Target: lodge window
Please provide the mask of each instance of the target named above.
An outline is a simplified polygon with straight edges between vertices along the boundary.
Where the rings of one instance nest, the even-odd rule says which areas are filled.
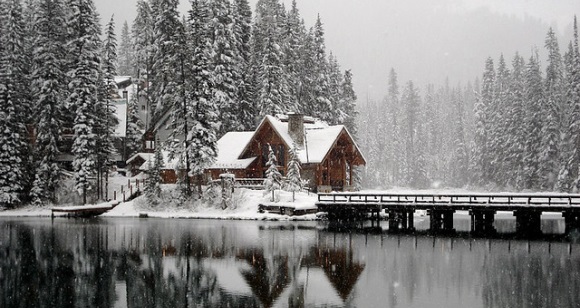
[[[145,149],[149,150],[153,150],[155,147],[155,141],[150,140],[146,140],[148,141],[145,141]]]

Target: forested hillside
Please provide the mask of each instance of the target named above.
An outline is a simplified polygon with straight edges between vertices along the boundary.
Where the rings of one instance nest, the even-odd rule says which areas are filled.
[[[174,136],[186,136],[182,144],[167,145],[173,154],[182,158],[190,174],[199,174],[216,157],[216,140],[228,131],[253,129],[264,116],[278,113],[297,112],[317,116],[333,124],[343,123],[355,132],[355,97],[350,70],[341,70],[338,60],[325,49],[323,24],[320,17],[312,27],[305,26],[295,2],[288,10],[277,0],[260,0],[253,15],[247,0],[193,0],[188,14],[182,17],[177,10],[178,0],[142,0],[135,8],[139,14],[130,26],[125,22],[117,44],[114,19],[108,16],[106,30],[101,29],[100,19],[91,0],[18,0],[0,0],[0,195],[0,207],[11,207],[30,202],[37,204],[55,203],[61,183],[63,169],[70,168],[74,176],[75,188],[86,202],[88,194],[98,193],[112,163],[115,120],[111,99],[116,90],[114,75],[131,75],[139,86],[135,97],[143,97],[151,107],[154,121],[147,123],[135,123],[135,103],[130,105],[128,130],[130,135],[128,149],[138,150],[138,135],[163,114],[169,113]],[[67,150],[63,136],[72,136],[71,144]],[[62,163],[65,155],[73,156],[70,163]]]
[[[395,70],[391,70],[390,77],[387,82],[388,94],[381,102],[360,102],[360,140],[369,161],[365,178],[366,186],[373,187],[405,186],[422,188],[435,187],[448,187],[503,190],[523,190],[577,192],[580,184],[580,152],[580,58],[577,23],[574,19],[574,35],[562,53],[553,30],[548,29],[544,45],[549,55],[547,59],[540,59],[535,49],[526,60],[519,52],[512,56],[501,55],[495,60],[491,57],[486,60],[481,80],[455,85],[427,86],[422,92],[410,81],[400,87]]]

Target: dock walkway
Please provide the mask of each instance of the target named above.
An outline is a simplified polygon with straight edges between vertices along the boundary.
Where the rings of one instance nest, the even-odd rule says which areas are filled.
[[[468,211],[471,216],[471,229],[475,232],[493,232],[493,226],[494,216],[497,211],[512,211],[516,219],[517,229],[522,232],[529,233],[540,233],[541,213],[550,212],[562,213],[566,224],[566,233],[573,229],[580,229],[580,194],[547,194],[539,193],[535,194],[511,193],[474,193],[470,194],[456,193],[440,194],[414,193],[330,193],[328,194],[318,194],[318,200],[316,204],[319,210],[327,212],[330,220],[337,220],[370,215],[374,218],[378,218],[381,211],[388,213],[389,228],[402,229],[413,229],[413,213],[417,210],[426,210],[430,217],[430,227],[434,230],[453,230],[453,212],[458,211]]]

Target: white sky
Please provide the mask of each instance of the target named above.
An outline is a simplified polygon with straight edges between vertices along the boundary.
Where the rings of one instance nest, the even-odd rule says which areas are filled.
[[[518,51],[527,58],[535,47],[539,51],[541,59],[545,59],[543,52],[544,39],[549,27],[554,27],[560,37],[560,48],[564,51],[571,38],[573,15],[580,15],[580,0],[573,0],[379,0],[297,0],[298,8],[308,27],[314,24],[319,13],[325,28],[327,51],[335,53],[343,69],[353,69],[355,88],[360,101],[380,98],[385,94],[388,72],[394,67],[399,76],[399,84],[403,85],[408,80],[413,80],[420,85],[430,83],[441,84],[447,77],[453,85],[459,82],[465,83],[481,76],[486,58],[491,55],[496,60],[502,52],[510,63],[514,53]],[[136,14],[136,0],[94,0],[104,23],[114,12],[119,31],[124,21],[132,22]],[[186,13],[189,1],[181,0],[180,8]],[[289,9],[292,0],[282,0]],[[253,9],[257,0],[250,0]]]

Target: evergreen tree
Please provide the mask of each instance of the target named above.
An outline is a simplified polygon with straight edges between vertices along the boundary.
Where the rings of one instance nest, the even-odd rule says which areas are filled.
[[[468,149],[466,144],[464,126],[464,110],[463,101],[459,94],[457,89],[453,96],[453,103],[455,106],[455,133],[454,131],[455,146],[453,154],[452,164],[453,172],[452,177],[455,187],[460,187],[466,184],[467,180],[469,164]]]
[[[420,114],[420,100],[418,92],[412,81],[409,81],[402,96],[402,103],[404,107],[403,128],[403,136],[406,161],[405,168],[403,171],[404,183],[408,184],[414,187],[420,183],[421,179],[417,178],[419,168],[422,168],[417,160],[418,142],[417,136],[419,132]]]
[[[283,27],[283,31],[282,35],[283,39],[283,47],[284,59],[283,61],[286,73],[288,77],[288,91],[290,101],[296,102],[296,109],[301,112],[305,112],[301,99],[301,91],[303,91],[300,75],[300,65],[302,61],[300,51],[302,38],[305,34],[304,26],[301,21],[299,11],[295,0],[293,0],[291,9],[287,14],[286,21]]]
[[[357,97],[353,87],[352,78],[352,74],[350,70],[346,70],[344,74],[344,79],[341,85],[340,102],[339,104],[344,113],[347,117],[342,121],[348,130],[353,136],[357,135],[358,131],[356,123],[358,112],[356,109],[356,105]]]
[[[560,149],[561,153],[560,162],[560,170],[558,176],[558,181],[557,186],[559,191],[569,192],[573,190],[573,183],[577,173],[574,168],[576,164],[575,153],[575,143],[574,130],[575,126],[571,125],[574,123],[574,112],[575,106],[574,99],[575,95],[574,88],[574,81],[576,77],[575,58],[573,43],[569,42],[568,50],[564,55],[564,85],[563,90],[564,94],[563,115],[562,139]]]
[[[314,35],[313,39],[314,47],[314,59],[313,76],[312,101],[309,102],[313,111],[312,114],[316,114],[321,120],[334,124],[333,113],[333,104],[330,99],[329,65],[326,58],[326,50],[324,38],[324,29],[320,17],[319,15],[314,27]]]
[[[524,161],[524,168],[526,176],[526,188],[533,189],[539,189],[539,184],[540,172],[539,160],[541,144],[541,135],[543,123],[542,107],[543,97],[543,82],[540,70],[540,65],[536,54],[530,58],[526,67],[525,78],[525,90],[524,95],[526,102],[526,116],[524,120],[525,124],[526,137]]]
[[[125,21],[121,32],[121,37],[119,46],[118,59],[118,74],[122,76],[134,76],[135,72],[133,67],[134,63],[133,56],[133,44],[129,28],[127,21]]]
[[[216,0],[211,2],[212,17],[209,22],[208,31],[213,39],[211,56],[213,84],[212,91],[213,98],[212,103],[216,105],[219,111],[219,117],[221,124],[219,135],[223,135],[230,131],[238,130],[238,122],[239,108],[237,94],[238,91],[237,86],[241,73],[236,66],[237,53],[233,30],[233,21],[228,0]]]
[[[192,73],[191,84],[190,101],[191,107],[188,111],[188,116],[192,121],[192,132],[189,133],[187,139],[187,149],[188,155],[192,162],[190,172],[190,176],[198,176],[198,192],[201,196],[201,176],[204,170],[214,161],[217,154],[217,149],[218,113],[214,104],[212,104],[212,98],[211,93],[212,81],[209,73],[211,44],[206,27],[209,16],[209,8],[206,0],[194,0],[189,15],[188,39],[193,45]]]
[[[295,192],[302,190],[302,181],[300,173],[301,167],[297,151],[297,147],[294,143],[292,147],[289,151],[289,160],[287,166],[287,190],[292,192],[292,197],[293,203],[295,200]]]
[[[402,171],[401,168],[405,159],[405,155],[399,155],[401,154],[396,152],[403,147],[403,141],[401,138],[401,115],[398,84],[396,71],[392,67],[389,74],[387,98],[388,108],[389,129],[387,135],[391,145],[386,155],[389,159],[388,163],[392,166],[388,172],[391,175],[393,183],[400,183],[401,178],[400,176]]]
[[[147,1],[139,0],[137,3],[137,16],[134,21],[132,27],[132,35],[134,62],[133,67],[134,72],[130,74],[137,77],[137,97],[146,99],[147,113],[144,125],[144,129],[148,129],[152,122],[152,105],[149,87],[151,82],[151,74],[153,70],[153,60],[155,53],[154,37],[155,39],[153,14]]]
[[[270,145],[269,146],[268,162],[265,164],[269,167],[266,171],[266,179],[264,182],[265,190],[272,193],[271,202],[275,201],[274,195],[276,190],[280,189],[281,186],[282,176],[279,171],[278,168],[276,155],[272,149]]]
[[[144,126],[139,116],[139,112],[138,97],[135,88],[128,103],[127,110],[127,118],[126,141],[126,145],[127,157],[130,157],[135,154],[141,149],[142,145],[142,133]]]
[[[512,61],[512,73],[510,85],[509,98],[511,108],[506,112],[509,123],[506,133],[510,136],[510,140],[505,159],[507,162],[507,168],[504,172],[504,176],[508,178],[507,184],[519,190],[525,189],[525,181],[524,160],[526,136],[525,125],[525,100],[524,96],[525,86],[525,60],[517,52]]]
[[[60,174],[60,168],[57,162],[58,144],[63,123],[63,114],[64,110],[63,103],[66,97],[67,90],[66,85],[67,79],[65,75],[65,34],[59,29],[65,22],[65,13],[63,3],[59,0],[42,0],[38,5],[38,12],[36,16],[34,29],[36,33],[34,45],[39,47],[34,49],[33,57],[36,68],[33,75],[33,92],[36,99],[34,109],[36,121],[35,165],[36,169],[31,195],[35,204],[40,204],[48,202],[57,202],[55,193],[57,188]]]
[[[23,21],[22,8],[19,0],[12,0],[5,3],[0,3],[0,17],[2,21],[0,31],[0,142],[0,189],[0,207],[12,207],[21,203],[23,191],[27,184],[27,147],[26,116],[29,104],[28,97],[26,96],[28,84],[26,61],[26,52],[24,44],[24,35],[25,27]]]
[[[546,39],[545,46],[549,52],[548,65],[546,69],[545,92],[545,96],[546,100],[542,106],[542,114],[546,115],[544,124],[542,128],[542,143],[540,155],[540,174],[542,178],[541,187],[544,190],[553,190],[556,186],[557,180],[557,176],[559,169],[560,147],[561,143],[560,137],[562,128],[562,92],[561,88],[563,75],[561,57],[557,40],[554,31],[550,28]]]
[[[247,131],[255,128],[255,119],[256,111],[253,102],[254,91],[251,80],[252,74],[252,68],[250,67],[252,51],[251,48],[251,23],[252,13],[247,0],[234,0],[233,9],[233,33],[235,44],[237,59],[237,67],[238,73],[236,83],[237,92],[236,96],[238,100],[238,112],[237,117],[239,124],[239,130]]]
[[[502,54],[498,62],[496,78],[495,77],[493,96],[491,103],[488,107],[488,132],[490,156],[490,179],[501,186],[505,184],[506,177],[502,176],[503,171],[507,169],[505,165],[505,158],[508,144],[506,132],[506,127],[509,123],[505,116],[508,109],[508,100],[510,73]]]
[[[283,56],[281,47],[279,23],[278,17],[279,7],[277,0],[267,0],[258,3],[258,10],[257,21],[255,24],[255,37],[254,50],[256,53],[258,67],[256,95],[257,107],[260,119],[268,115],[298,111],[288,105],[288,86],[283,67]]]
[[[578,191],[580,184],[580,174],[579,170],[580,166],[580,150],[578,146],[580,143],[580,56],[579,37],[577,20],[575,15],[574,20],[574,35],[572,43],[573,47],[570,53],[569,66],[570,66],[568,79],[567,100],[571,110],[571,118],[569,131],[570,135],[571,153],[569,168],[571,177],[574,181],[573,186],[574,191]]]
[[[117,50],[115,30],[113,17],[106,26],[106,36],[103,48],[102,71],[101,86],[99,90],[100,95],[96,105],[95,114],[97,118],[95,122],[97,171],[98,175],[97,180],[105,184],[105,191],[108,191],[108,171],[114,163],[113,159],[113,155],[117,152],[114,146],[114,137],[115,127],[120,123],[116,116],[114,103],[112,98],[118,91],[115,79],[116,74]],[[99,196],[102,185],[98,185],[97,191]],[[127,161],[128,157],[124,152],[123,161]]]
[[[94,174],[96,162],[95,156],[97,141],[95,132],[96,124],[95,112],[97,105],[97,91],[100,73],[100,61],[99,48],[101,44],[99,39],[100,31],[97,14],[92,0],[72,0],[70,3],[72,12],[67,24],[71,30],[71,40],[68,45],[72,59],[71,67],[69,68],[68,75],[71,81],[69,85],[71,92],[68,99],[69,104],[75,112],[73,127],[74,133],[72,151],[74,156],[73,167],[75,174],[75,187],[83,199],[83,205],[87,200],[87,195],[91,185],[89,178]]]
[[[153,99],[152,104],[153,120],[158,119],[162,114],[173,106],[179,98],[180,93],[176,92],[176,86],[178,81],[175,73],[181,71],[179,38],[179,32],[182,27],[177,9],[178,4],[178,0],[160,0],[153,3],[152,8],[154,41],[153,42],[154,52],[152,70],[149,74],[152,89],[151,96]]]
[[[491,125],[490,106],[492,103],[494,95],[494,85],[496,76],[493,61],[490,57],[486,62],[483,78],[482,88],[478,103],[476,106],[476,117],[477,121],[476,136],[477,157],[473,158],[478,162],[478,167],[481,171],[480,183],[487,183],[491,178],[491,170],[490,166],[491,162],[490,151],[490,143],[488,133],[490,130]]]

